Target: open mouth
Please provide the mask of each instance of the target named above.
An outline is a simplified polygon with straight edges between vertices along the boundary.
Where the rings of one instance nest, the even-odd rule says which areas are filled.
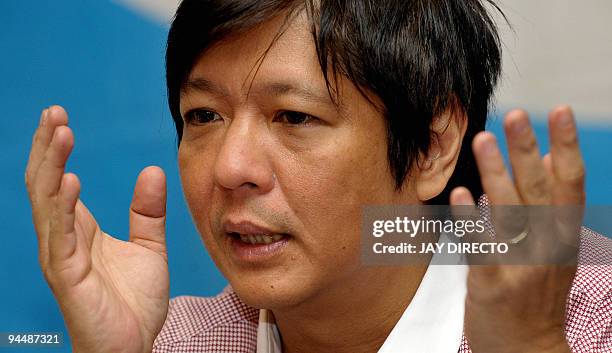
[[[232,255],[237,262],[241,263],[256,264],[254,263],[264,264],[272,263],[274,258],[281,255],[283,251],[289,243],[292,236],[287,233],[282,233],[279,228],[275,228],[260,225],[243,219],[242,221],[226,221],[223,225],[223,229],[229,240]]]
[[[275,243],[288,238],[288,234],[243,234],[235,232],[230,232],[228,235],[244,244],[251,245],[265,245]]]

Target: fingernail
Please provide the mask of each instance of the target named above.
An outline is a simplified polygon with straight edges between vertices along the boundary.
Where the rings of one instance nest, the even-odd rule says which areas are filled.
[[[483,151],[485,155],[490,157],[491,156],[495,155],[496,151],[496,144],[494,139],[486,139],[483,143]]]
[[[515,121],[512,127],[512,130],[515,135],[520,135],[527,131],[529,124],[528,122],[523,120]]]
[[[558,120],[559,121],[559,125],[564,128],[567,128],[573,125],[573,120],[572,116],[568,111],[564,110],[565,111],[560,112],[560,116]]]
[[[41,118],[39,124],[41,126],[45,126],[47,118],[48,110],[49,109],[44,109],[41,115]]]
[[[463,192],[456,197],[456,201],[458,205],[470,205],[471,202],[470,197],[469,195]]]

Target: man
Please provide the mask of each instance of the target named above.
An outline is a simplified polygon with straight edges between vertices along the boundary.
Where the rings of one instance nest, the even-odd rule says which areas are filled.
[[[610,268],[580,269],[574,280],[575,267],[472,267],[468,276],[466,267],[410,266],[369,267],[359,261],[359,238],[362,206],[393,204],[470,204],[485,191],[492,205],[580,205],[584,203],[583,166],[578,148],[574,121],[569,107],[558,107],[550,113],[551,154],[541,159],[525,112],[509,112],[505,124],[515,181],[509,177],[493,135],[483,132],[488,106],[500,69],[499,39],[481,1],[376,1],[184,0],[179,7],[168,38],[167,71],[169,102],[179,137],[179,168],[185,195],[195,223],[210,254],[231,285],[216,298],[176,298],[168,304],[168,277],[165,241],[165,177],[158,167],[145,168],[137,180],[130,212],[130,242],[122,242],[103,232],[79,199],[78,177],[63,170],[74,143],[64,110],[55,106],[43,111],[25,176],[40,244],[40,263],[63,313],[76,352],[422,352],[607,352],[610,348]],[[604,240],[590,232],[587,239]]]

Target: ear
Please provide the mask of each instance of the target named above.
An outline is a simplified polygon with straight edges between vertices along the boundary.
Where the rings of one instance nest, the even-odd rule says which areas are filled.
[[[431,130],[432,141],[427,155],[421,155],[416,166],[416,190],[418,199],[423,202],[433,198],[438,195],[443,191],[455,169],[468,124],[467,117],[462,107],[458,104],[450,104],[448,108],[440,115],[436,117],[432,120]]]

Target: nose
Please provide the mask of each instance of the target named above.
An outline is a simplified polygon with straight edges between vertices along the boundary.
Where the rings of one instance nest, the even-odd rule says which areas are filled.
[[[257,126],[255,122],[250,122],[245,119],[233,119],[226,131],[225,135],[214,166],[214,175],[215,183],[223,189],[235,191],[243,191],[265,193],[273,189],[275,179],[271,164],[266,152],[265,135],[267,129]]]

